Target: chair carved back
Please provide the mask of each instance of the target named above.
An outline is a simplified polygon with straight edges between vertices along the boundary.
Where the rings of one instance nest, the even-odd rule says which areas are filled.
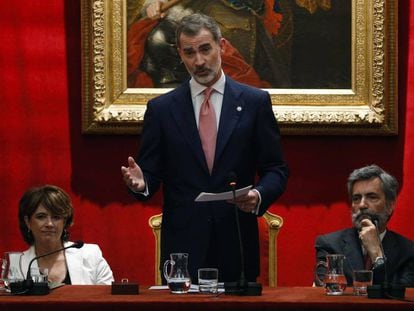
[[[277,287],[277,237],[281,228],[283,225],[283,218],[268,211],[263,215],[263,220],[265,221],[267,230],[268,238],[268,271],[269,287]],[[162,217],[162,213],[149,217],[149,225],[152,230],[155,237],[155,285],[162,285],[162,280],[161,273],[159,269],[160,265],[160,255],[161,235]]]

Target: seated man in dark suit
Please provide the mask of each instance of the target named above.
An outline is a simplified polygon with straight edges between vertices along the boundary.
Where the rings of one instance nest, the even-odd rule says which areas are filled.
[[[395,208],[398,186],[397,180],[375,164],[352,171],[348,179],[348,190],[351,206],[353,228],[345,229],[317,237],[315,245],[317,261],[325,261],[326,254],[344,254],[346,258],[344,269],[348,285],[352,285],[352,270],[373,269],[373,284],[382,284],[385,280],[392,284],[407,286],[414,286],[414,242],[394,232],[387,229],[387,224],[391,217]],[[323,279],[323,266],[317,271],[320,278]],[[322,285],[315,279],[316,285]]]

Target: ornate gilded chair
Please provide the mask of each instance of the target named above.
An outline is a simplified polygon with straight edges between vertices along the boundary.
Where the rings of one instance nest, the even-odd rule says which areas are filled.
[[[268,287],[277,287],[277,237],[281,227],[283,226],[283,219],[279,216],[271,213],[267,211],[263,216],[264,217],[259,217],[259,231],[263,228],[267,228],[268,246]],[[162,214],[158,214],[149,218],[149,225],[154,233],[155,239],[155,283],[161,286],[162,282],[161,274],[159,269],[160,263],[161,227],[162,223]]]

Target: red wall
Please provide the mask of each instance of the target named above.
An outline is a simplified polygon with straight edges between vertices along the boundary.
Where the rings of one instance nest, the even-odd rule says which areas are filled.
[[[121,179],[120,166],[126,163],[127,156],[136,153],[139,147],[139,136],[85,136],[81,134],[81,67],[80,44],[80,0],[0,1],[0,211],[0,253],[9,250],[23,250],[26,246],[19,235],[17,219],[17,206],[20,196],[28,187],[46,183],[58,184],[72,196],[75,208],[75,224],[71,230],[73,239],[80,239],[100,245],[118,280],[124,277],[146,284],[153,284],[153,236],[147,225],[149,216],[159,212],[160,197],[146,205],[135,202],[127,193]],[[314,260],[313,244],[316,235],[351,225],[346,199],[345,180],[351,169],[376,162],[400,179],[403,185],[396,212],[390,227],[414,239],[411,195],[414,191],[414,127],[413,103],[414,97],[414,39],[414,14],[410,14],[410,2],[400,0],[399,32],[399,135],[391,137],[325,136],[284,136],[283,141],[286,157],[291,169],[291,176],[287,191],[271,211],[283,216],[285,223],[279,237],[279,285],[311,285]]]

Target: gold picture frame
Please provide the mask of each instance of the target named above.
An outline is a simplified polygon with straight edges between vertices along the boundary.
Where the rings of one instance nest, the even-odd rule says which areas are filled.
[[[397,100],[397,44],[398,0],[352,0],[351,87],[347,89],[267,89],[271,95],[273,110],[283,134],[294,135],[396,135],[398,131]],[[127,65],[126,54],[127,0],[82,0],[82,71],[83,75],[82,108],[82,132],[86,134],[139,134],[142,128],[142,123],[148,100],[167,91],[165,88],[128,88],[126,72]]]

